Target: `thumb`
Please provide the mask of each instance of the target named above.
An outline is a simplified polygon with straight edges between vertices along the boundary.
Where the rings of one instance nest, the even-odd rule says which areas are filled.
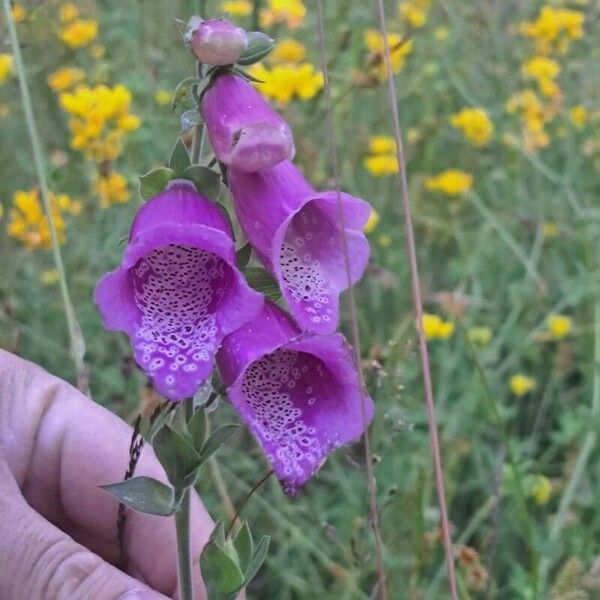
[[[99,600],[166,600],[165,596],[148,588],[122,572],[74,541],[32,509],[25,501],[0,450],[0,552],[0,598],[7,600],[88,600],[92,598]]]

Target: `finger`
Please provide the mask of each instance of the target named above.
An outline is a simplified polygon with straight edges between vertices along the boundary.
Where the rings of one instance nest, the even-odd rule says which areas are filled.
[[[88,600],[92,598],[99,600],[166,600],[166,597],[144,586],[139,582],[120,571],[75,542],[29,507],[21,494],[4,458],[0,455],[0,537],[3,541],[0,545],[0,597],[5,600],[43,600],[49,598],[56,600]]]
[[[122,480],[128,462],[131,428],[111,413],[88,399],[66,383],[49,375],[38,367],[0,350],[0,444],[4,445],[8,463],[28,503],[46,518],[111,561],[117,560],[118,550],[116,537],[117,501],[97,486]],[[125,543],[131,571],[140,574],[148,584],[170,596],[176,588],[176,545],[173,519],[128,512]],[[195,564],[212,528],[212,522],[195,494],[191,504],[192,542],[192,557]],[[164,472],[150,448],[144,447],[135,475],[145,475],[166,481]],[[197,566],[194,570],[198,597],[205,597]]]

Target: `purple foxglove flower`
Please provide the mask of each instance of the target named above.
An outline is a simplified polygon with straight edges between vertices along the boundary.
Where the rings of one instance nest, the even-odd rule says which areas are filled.
[[[203,95],[201,103],[201,114],[206,123],[208,134],[216,156],[220,161],[232,168],[245,172],[251,172],[271,167],[284,160],[293,158],[294,148],[292,133],[284,119],[277,114],[248,82],[237,76],[227,74],[216,77]]]
[[[188,23],[188,29],[185,35],[186,40],[197,59],[202,63],[215,66],[222,66],[235,63],[246,47],[247,39],[246,32],[229,21],[224,19],[203,20],[198,17],[192,17]]]
[[[353,353],[341,334],[321,336],[301,331],[286,314],[268,300],[256,318],[226,338],[217,355],[217,363],[232,405],[257,439],[287,494],[293,495],[316,471],[330,452],[341,445],[357,439],[364,431],[364,426],[370,422],[374,410],[372,400],[360,388]]]
[[[340,223],[338,195],[343,211],[346,245],[349,261],[351,284],[355,283],[362,275],[368,261],[369,247],[362,230],[370,212],[369,204],[342,192],[315,192],[291,162],[285,161],[271,169],[249,174],[230,169],[228,176],[237,218],[248,240],[266,267],[277,281],[296,321],[304,329],[323,334],[331,333],[336,329],[339,313],[339,293],[348,287],[348,277],[344,257],[343,234]]]
[[[159,194],[144,204],[135,216],[120,266],[102,277],[95,288],[94,299],[107,329],[126,331],[133,347],[135,360],[151,379],[156,390],[171,401],[178,401],[193,395],[211,372],[215,354],[224,337],[254,317],[264,301],[258,293],[250,289],[235,265],[234,246],[226,219],[216,205],[198,193],[190,181],[174,180]]]

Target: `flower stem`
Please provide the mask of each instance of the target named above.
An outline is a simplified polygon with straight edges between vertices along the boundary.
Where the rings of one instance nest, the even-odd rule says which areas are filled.
[[[35,168],[39,183],[42,201],[48,224],[54,261],[59,277],[59,284],[65,316],[67,321],[72,356],[75,364],[77,378],[81,375],[84,370],[83,358],[85,351],[85,345],[79,324],[76,318],[73,306],[71,302],[67,284],[65,271],[59,246],[57,233],[51,209],[43,153],[35,119],[16,28],[12,18],[10,0],[3,0],[3,6],[15,62],[17,67],[22,104],[32,149]]]
[[[177,546],[178,580],[179,596],[180,600],[193,600],[190,552],[190,489],[188,488],[183,491],[180,506],[175,515]]]

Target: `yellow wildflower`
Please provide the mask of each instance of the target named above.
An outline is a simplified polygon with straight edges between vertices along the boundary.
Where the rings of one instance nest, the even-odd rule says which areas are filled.
[[[563,55],[568,49],[570,41],[582,38],[583,32],[584,14],[577,11],[549,6],[543,6],[535,20],[531,22],[524,22],[520,24],[520,34],[535,39],[538,54],[548,54],[555,51]]]
[[[588,114],[587,109],[582,105],[577,105],[569,108],[569,118],[571,122],[576,128],[580,128],[584,126],[587,120]]]
[[[66,3],[61,6],[59,10],[59,20],[63,23],[67,23],[72,21],[76,19],[79,15],[77,7],[71,3]]]
[[[71,22],[62,29],[59,34],[59,38],[69,47],[73,49],[88,45],[88,44],[97,37],[98,25],[96,21],[79,19]]]
[[[95,191],[100,196],[100,208],[106,208],[115,203],[126,203],[130,197],[126,178],[122,175],[116,172],[112,172],[108,176],[99,178],[95,186]]]
[[[552,486],[550,480],[546,477],[542,475],[535,476],[535,481],[531,487],[530,494],[536,504],[541,506],[548,502],[552,494]]]
[[[284,23],[291,28],[298,28],[302,23],[306,13],[306,8],[301,0],[267,0],[266,6],[260,9],[259,16],[259,23],[261,28],[267,28],[276,23]]]
[[[560,65],[555,61],[543,56],[536,56],[523,63],[522,68],[523,75],[533,78],[537,83],[540,93],[545,96],[550,97],[557,95],[560,91],[560,89],[554,80],[558,75],[560,71]]]
[[[251,13],[252,9],[252,3],[248,0],[225,0],[221,2],[221,10],[233,17],[246,17]]]
[[[18,4],[13,4],[11,8],[11,14],[13,21],[17,24],[23,22],[26,18],[26,12],[22,5]]]
[[[425,182],[425,186],[428,190],[435,191],[439,191],[449,196],[457,196],[471,190],[473,179],[471,175],[456,169],[447,169],[436,176],[426,178]]]
[[[262,82],[254,84],[263,95],[282,104],[286,104],[291,101],[294,96],[304,101],[309,100],[322,88],[324,83],[322,73],[318,71],[309,63],[302,63],[298,65],[276,65],[270,69],[258,63],[251,66],[249,70],[250,74]]]
[[[388,154],[392,153],[395,154],[396,148],[395,141],[393,137],[384,135],[376,135],[370,137],[369,142],[369,147],[368,151],[372,154]]]
[[[550,315],[547,320],[546,323],[549,335],[554,339],[561,339],[568,335],[572,328],[572,320],[570,317],[563,315]]]
[[[0,54],[0,85],[3,84],[13,69],[13,57],[8,54]]]
[[[371,155],[364,158],[364,165],[371,175],[377,177],[391,175],[397,173],[399,169],[397,158],[395,154],[383,154],[379,155]]]
[[[490,343],[492,336],[492,331],[490,327],[484,326],[475,326],[468,329],[467,334],[469,341],[474,344],[482,346],[486,346]]]
[[[445,340],[452,336],[454,332],[455,326],[452,321],[444,321],[439,315],[427,313],[423,313],[422,324],[425,337],[428,340]]]
[[[424,26],[426,22],[430,5],[430,0],[402,0],[399,5],[399,12],[404,21],[411,27],[416,28],[420,28]]]
[[[537,95],[531,90],[525,90],[515,94],[506,102],[506,110],[512,114],[518,113],[522,120],[524,130],[523,134],[525,146],[528,150],[532,150],[544,147],[548,145],[550,140],[545,130],[546,123],[552,118],[552,114],[542,103]]]
[[[80,69],[72,67],[63,67],[52,73],[47,78],[47,82],[48,84],[54,92],[61,92],[66,90],[83,80],[85,73]]]
[[[154,96],[154,100],[157,105],[161,106],[165,106],[170,104],[172,100],[172,96],[171,92],[165,89],[160,89],[155,92]]]
[[[460,130],[467,139],[475,145],[480,146],[487,144],[491,137],[493,130],[493,125],[485,111],[481,109],[473,108],[464,108],[459,112],[451,116],[450,121],[451,125]]]
[[[375,209],[371,207],[371,211],[370,212],[369,217],[363,228],[364,233],[368,235],[372,233],[376,228],[379,222],[380,218],[378,213]]]
[[[39,249],[51,249],[51,240],[48,220],[43,210],[37,189],[32,189],[28,191],[17,190],[13,196],[13,206],[10,211],[7,227],[8,235],[21,242],[28,250]],[[50,192],[49,197],[52,216],[56,231],[59,245],[65,242],[64,228],[65,224],[62,214],[61,204],[70,206],[71,202],[70,198],[63,194],[57,196]]]
[[[305,47],[300,43],[292,39],[283,39],[278,42],[269,56],[269,59],[275,62],[296,63],[303,61],[306,55]]]
[[[371,65],[374,69],[379,81],[384,81],[387,77],[387,73],[384,56],[385,47],[383,38],[379,32],[375,30],[367,30],[364,34],[364,41],[366,48],[372,53]],[[397,33],[389,33],[387,36],[387,41],[390,52],[391,66],[394,73],[399,72],[403,66],[406,57],[410,52],[412,48],[412,40],[407,40]]]
[[[49,269],[43,270],[40,274],[40,281],[45,285],[52,285],[58,282],[59,278],[59,273],[57,269]]]
[[[538,384],[534,378],[527,376],[523,374],[515,374],[510,378],[509,385],[510,390],[514,395],[518,397],[522,397],[534,390]]]

